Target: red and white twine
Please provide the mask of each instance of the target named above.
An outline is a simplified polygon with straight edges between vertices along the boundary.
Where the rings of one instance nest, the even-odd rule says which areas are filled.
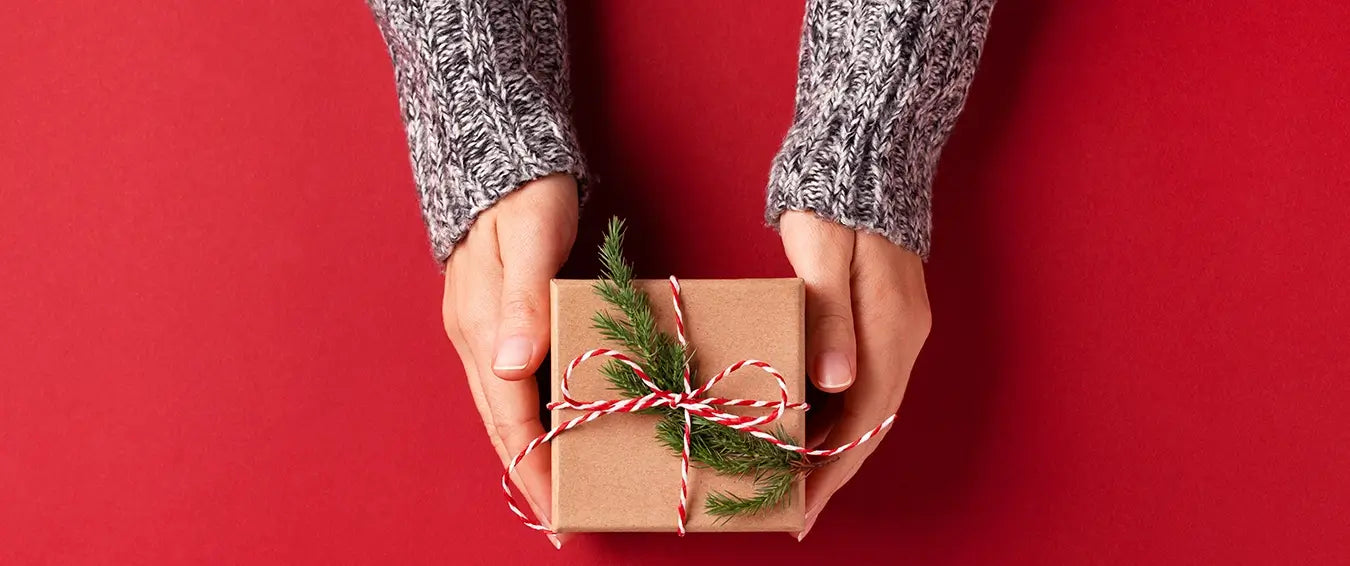
[[[584,352],[568,363],[560,383],[561,401],[548,404],[549,409],[574,409],[588,412],[567,421],[532,440],[509,464],[502,477],[501,484],[509,509],[531,529],[553,534],[550,528],[530,520],[517,505],[510,487],[510,477],[522,460],[541,445],[550,442],[562,433],[609,414],[635,412],[656,407],[672,407],[684,412],[684,427],[681,460],[681,476],[676,528],[679,535],[685,535],[688,504],[688,477],[690,457],[691,418],[695,416],[741,431],[766,441],[780,449],[814,457],[831,457],[862,445],[893,424],[896,415],[889,416],[876,427],[851,442],[834,448],[813,450],[787,443],[758,427],[778,421],[788,409],[805,410],[809,408],[805,403],[790,403],[787,382],[781,373],[766,362],[750,359],[739,361],[722,370],[697,389],[693,390],[687,361],[683,371],[683,393],[674,393],[662,389],[653,382],[640,365],[622,353],[610,349],[598,348]],[[579,401],[571,396],[568,386],[572,373],[581,363],[596,357],[610,358],[628,366],[651,392],[641,397],[615,400]],[[730,374],[745,367],[758,368],[773,377],[779,388],[779,401],[772,401],[704,397],[708,390]],[[670,280],[678,340],[682,346],[688,346],[678,280],[672,276]],[[719,406],[774,408],[771,413],[757,417],[737,415],[717,410]]]

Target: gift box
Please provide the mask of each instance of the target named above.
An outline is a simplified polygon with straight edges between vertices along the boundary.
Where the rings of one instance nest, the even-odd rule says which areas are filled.
[[[658,438],[658,424],[673,412],[668,408],[664,412],[608,414],[562,433],[552,440],[552,529],[556,532],[675,532],[681,479],[680,452]],[[801,279],[748,279],[740,280],[681,280],[679,296],[695,388],[733,363],[748,359],[766,361],[785,378],[790,402],[804,401],[804,289]],[[687,530],[733,532],[764,531],[798,532],[804,527],[804,474],[796,474],[781,501],[772,507],[736,516],[715,515],[707,507],[708,495],[754,496],[763,479],[761,474],[724,475],[695,461],[689,471]],[[561,380],[570,363],[584,353],[597,348],[609,348],[637,357],[597,328],[595,318],[601,311],[621,321],[624,315],[595,291],[595,280],[554,280],[551,287],[552,333],[551,366],[553,401],[562,401]],[[751,366],[729,374],[707,391],[707,396],[779,402],[780,385],[769,375]],[[626,398],[604,374],[606,359],[576,364],[568,382],[571,398],[582,401]],[[677,337],[676,310],[672,302],[673,280],[633,280],[633,287],[644,292],[659,330]],[[790,410],[764,430],[801,442],[805,434],[803,410]],[[565,408],[552,410],[554,428],[586,412]],[[773,409],[737,406],[718,409],[737,415],[765,415]]]

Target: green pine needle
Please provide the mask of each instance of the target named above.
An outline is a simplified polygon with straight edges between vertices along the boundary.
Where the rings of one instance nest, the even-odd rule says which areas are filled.
[[[794,482],[797,477],[795,473],[789,471],[756,477],[756,492],[751,498],[723,492],[714,492],[708,496],[705,504],[709,513],[724,521],[733,517],[753,515],[769,510],[786,501],[790,501]]]
[[[623,256],[624,225],[621,219],[612,218],[599,252],[603,276],[594,286],[595,292],[623,315],[620,319],[607,312],[596,312],[592,325],[606,339],[631,352],[653,381],[667,391],[683,391],[683,370],[693,355],[668,335],[660,331],[646,294],[633,285],[633,269]],[[793,482],[813,467],[801,454],[780,450],[768,442],[695,416],[691,422],[690,453],[695,464],[725,475],[754,477],[755,493],[748,497],[718,492],[708,495],[706,502],[708,512],[723,519],[756,514],[774,508],[790,499]],[[601,369],[611,388],[631,397],[640,397],[651,392],[629,367],[612,360]],[[683,442],[683,412],[669,408],[649,410],[664,416],[657,426],[657,439],[678,454]],[[785,442],[796,444],[781,428],[773,433]]]

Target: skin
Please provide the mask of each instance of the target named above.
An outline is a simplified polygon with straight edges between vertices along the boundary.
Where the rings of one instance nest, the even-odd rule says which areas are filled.
[[[807,366],[812,383],[820,390],[833,394],[829,400],[835,410],[808,412],[808,444],[813,447],[831,447],[848,443],[866,433],[899,408],[914,364],[931,328],[931,317],[920,257],[876,234],[855,231],[805,212],[789,211],[783,215],[779,223],[785,252],[796,273],[806,282]],[[797,538],[803,540],[832,496],[851,479],[884,438],[885,432],[868,443],[840,455],[836,461],[812,473],[807,479],[806,526]]]
[[[533,376],[549,350],[549,280],[558,272],[575,239],[578,214],[577,187],[571,176],[552,175],[526,184],[482,213],[447,261],[443,305],[445,331],[463,361],[472,395],[490,440],[504,465],[545,429],[539,419],[539,399]],[[872,428],[899,408],[911,369],[932,323],[919,257],[875,234],[857,232],[806,212],[786,212],[780,226],[785,253],[807,289],[807,368],[815,387],[830,394],[830,409],[808,413],[808,443],[816,447],[845,444]],[[797,537],[804,538],[831,497],[848,482],[879,443],[880,437],[813,473],[807,481],[806,527]],[[522,463],[513,479],[536,516],[547,524],[551,503],[549,445],[543,445]],[[550,537],[560,547],[564,539]]]

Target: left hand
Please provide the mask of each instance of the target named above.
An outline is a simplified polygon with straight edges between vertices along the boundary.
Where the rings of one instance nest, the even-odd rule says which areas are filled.
[[[809,212],[791,211],[784,213],[779,224],[785,252],[797,275],[806,282],[806,306],[807,370],[813,384],[843,403],[835,419],[816,412],[808,413],[808,446],[831,447],[848,443],[878,425],[900,407],[910,373],[932,324],[920,257],[876,234],[859,232],[818,217]],[[806,525],[797,539],[804,538],[831,497],[850,480],[884,437],[884,432],[870,442],[838,456],[837,460],[813,472],[807,480]]]

